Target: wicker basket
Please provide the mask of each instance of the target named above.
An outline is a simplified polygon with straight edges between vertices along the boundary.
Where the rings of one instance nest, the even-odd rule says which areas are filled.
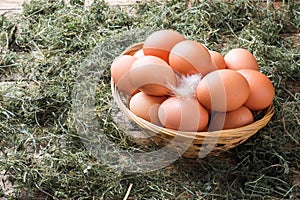
[[[128,108],[128,98],[124,97],[117,89],[115,84],[111,79],[111,88],[112,94],[117,104],[120,109],[128,118],[134,122],[140,127],[147,130],[153,132],[151,139],[159,146],[165,146],[171,142],[174,143],[174,138],[181,138],[181,142],[186,138],[189,142],[189,146],[187,147],[184,146],[184,153],[181,149],[180,144],[170,145],[176,151],[181,151],[182,157],[189,158],[206,157],[204,156],[211,155],[216,156],[220,153],[228,150],[234,148],[244,142],[267,124],[270,120],[274,113],[274,109],[273,104],[263,111],[263,117],[260,119],[246,126],[234,129],[229,129],[217,131],[209,132],[187,132],[174,130],[161,127],[151,123],[137,116],[131,112]],[[143,44],[139,43],[132,46],[125,50],[122,54],[125,55],[133,55],[137,51],[142,48]]]

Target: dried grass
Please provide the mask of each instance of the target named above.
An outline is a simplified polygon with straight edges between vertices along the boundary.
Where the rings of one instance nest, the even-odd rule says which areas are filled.
[[[67,6],[61,1],[32,0],[30,4],[25,5],[23,14],[18,18],[8,18],[3,14],[0,19],[0,76],[2,81],[15,81],[10,87],[0,87],[0,168],[2,181],[0,197],[10,199],[123,199],[128,189],[132,185],[128,199],[294,199],[300,198],[300,190],[298,181],[300,148],[299,115],[299,101],[300,62],[299,45],[291,38],[282,37],[290,33],[299,32],[299,1],[290,1],[281,8],[266,7],[255,1],[195,1],[189,4],[184,1],[171,0],[164,2],[138,2],[132,7],[110,7],[102,1],[98,1],[85,11],[82,1],[73,1]],[[72,105],[72,92],[79,70],[86,66],[85,59],[94,48],[101,42],[124,31],[150,28],[154,30],[165,28],[172,28],[189,37],[204,43],[210,48],[224,53],[232,47],[240,46],[251,50],[258,59],[262,71],[270,77],[276,89],[275,114],[270,123],[244,144],[219,156],[193,160],[181,159],[164,169],[144,174],[126,173],[115,170],[100,163],[84,146],[81,137],[77,133],[71,109]],[[103,124],[108,137],[122,148],[132,151],[145,152],[154,150],[155,146],[142,146],[137,144],[128,137],[125,130],[116,126],[111,115],[111,97],[109,83],[109,71],[107,68],[99,84],[97,108],[100,112],[99,123]],[[121,49],[113,52],[106,52],[111,56],[108,65]],[[116,44],[112,43],[109,49],[113,50]],[[291,88],[291,82],[296,84]]]

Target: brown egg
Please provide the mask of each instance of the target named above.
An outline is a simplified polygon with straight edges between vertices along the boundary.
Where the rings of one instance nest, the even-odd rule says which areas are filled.
[[[156,56],[164,60],[168,63],[169,61],[169,56],[170,52],[174,45],[181,41],[185,40],[185,37],[179,33],[173,30],[162,30],[154,32],[152,34],[147,37],[143,45],[143,50],[145,55],[149,55]]]
[[[241,106],[241,107],[233,111],[227,112],[217,112],[212,115],[210,123],[210,130],[230,129],[238,128],[244,126],[248,125],[254,122],[254,118],[252,113],[251,112],[247,107],[243,106]]]
[[[221,53],[218,53],[220,52],[210,50],[209,52],[211,56],[212,62],[216,65],[218,69],[224,69],[226,68],[226,64],[224,58]]]
[[[253,55],[252,53],[245,49],[241,48],[237,48],[230,50],[224,57],[226,65],[228,69],[238,70],[243,69],[251,69],[259,71],[258,70],[258,64],[256,59]]]
[[[149,95],[159,96],[170,95],[172,92],[170,88],[173,86],[176,86],[176,74],[168,64],[163,60],[157,57],[153,56],[146,56],[139,58],[134,62],[133,61],[130,71],[130,79],[134,87],[139,89]]]
[[[223,112],[232,111],[238,108],[244,104],[248,98],[250,89],[247,81],[241,74],[234,70],[226,69],[214,71],[206,75],[199,83],[197,87],[197,97],[200,103],[210,110]]]
[[[169,59],[169,63],[172,68],[176,71],[180,73],[185,75],[197,73],[201,73],[203,76],[207,74],[212,71],[216,70],[217,68],[213,63],[211,59],[211,57],[207,49],[200,43],[195,41],[190,40],[186,40],[176,44],[172,49],[170,53]]]
[[[141,50],[136,51],[133,56],[137,58],[139,58],[145,56],[143,50],[144,49],[139,49]]]
[[[124,55],[120,56],[114,60],[111,66],[111,76],[119,91],[120,91],[129,95],[130,95],[134,94],[137,90],[137,88],[132,85],[130,79],[129,73],[132,63],[137,60],[136,59],[135,57],[128,55]]]
[[[130,98],[129,108],[134,114],[152,123],[157,125],[161,125],[159,120],[158,117],[158,110],[161,103],[166,100],[166,97],[151,96],[146,94],[142,92],[138,92],[137,94],[133,95],[131,99]]]
[[[237,72],[241,73],[246,79],[247,80],[250,87],[250,93],[248,98],[244,105],[250,109],[251,110],[256,111],[261,110],[268,107],[272,102],[274,98],[275,94],[274,86],[273,85],[269,78],[265,75],[258,71],[254,70],[244,69],[246,70],[238,70]]]
[[[202,43],[198,42],[196,43],[202,48],[203,48],[208,54],[210,50]]]
[[[198,102],[196,98],[188,97],[180,98],[182,97],[171,97],[164,101],[160,106],[158,112],[158,116],[161,123],[164,127],[176,130],[187,131],[200,131],[206,127],[208,123],[209,116],[207,110]]]

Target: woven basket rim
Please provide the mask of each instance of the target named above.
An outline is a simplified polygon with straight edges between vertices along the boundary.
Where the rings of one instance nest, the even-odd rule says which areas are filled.
[[[118,106],[124,114],[137,124],[142,127],[150,130],[157,133],[161,133],[166,134],[170,136],[180,136],[188,138],[192,138],[211,137],[215,136],[218,137],[230,138],[239,137],[242,135],[249,137],[265,126],[270,120],[274,114],[274,107],[272,103],[266,110],[264,115],[261,119],[257,120],[252,123],[248,125],[233,129],[227,129],[214,131],[204,132],[181,131],[167,128],[156,125],[144,119],[139,117],[130,111],[124,103],[121,98],[121,92],[119,92],[116,85],[111,78],[111,88],[112,94]],[[247,132],[247,134],[244,133]]]

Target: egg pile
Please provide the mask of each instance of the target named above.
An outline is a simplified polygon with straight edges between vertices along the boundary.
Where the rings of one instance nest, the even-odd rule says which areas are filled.
[[[267,108],[272,102],[275,94],[273,86],[269,78],[259,71],[259,67],[256,59],[251,52],[242,48],[231,49],[224,57],[220,52],[210,50],[199,42],[187,39],[179,33],[173,30],[160,30],[153,33],[147,37],[143,44],[143,48],[139,50],[133,55],[122,55],[115,59],[111,66],[111,76],[119,91],[124,93],[130,96],[129,107],[130,111],[136,115],[152,123],[166,128],[183,131],[202,131],[226,129],[231,129],[241,127],[253,123],[254,119],[253,113]]]

